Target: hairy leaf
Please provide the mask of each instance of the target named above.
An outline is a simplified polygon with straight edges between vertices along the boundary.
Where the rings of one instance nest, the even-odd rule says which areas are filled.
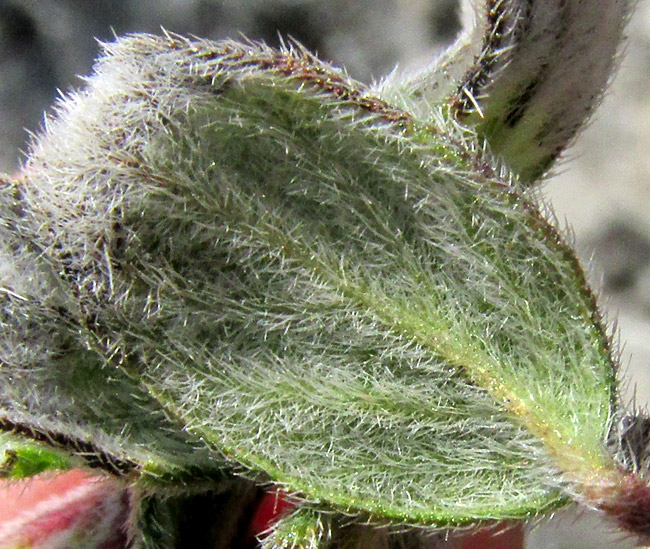
[[[511,181],[489,170],[490,157],[472,147],[472,135],[439,119],[438,126],[423,123],[372,98],[308,57],[229,43],[216,45],[139,36],[113,44],[86,91],[65,105],[33,152],[21,190],[25,210],[19,222],[67,287],[66,313],[85,329],[86,344],[99,364],[72,359],[81,372],[70,382],[73,394],[93,372],[123,371],[143,385],[188,431],[234,462],[259,471],[308,499],[353,512],[415,524],[458,524],[482,519],[521,517],[566,501],[559,484],[568,478],[585,483],[595,470],[613,467],[603,443],[609,428],[615,376],[593,301],[570,249]],[[117,388],[109,393],[135,405],[133,392]]]
[[[433,115],[428,111],[445,97],[452,103],[457,116],[467,124],[475,126],[480,136],[486,138],[494,154],[526,183],[534,183],[548,171],[597,106],[615,65],[625,24],[635,0],[489,0],[481,2],[465,0],[467,29],[444,55],[430,66],[405,78],[397,72],[381,84],[378,92],[389,100],[406,104],[425,119]]]
[[[479,87],[460,90],[477,102],[475,129],[458,124],[458,97],[442,93],[437,104],[426,107],[387,84],[379,96],[296,46],[278,51],[253,43],[192,41],[176,36],[133,35],[108,45],[85,89],[63,101],[33,146],[21,177],[0,187],[1,226],[3,339],[0,374],[0,430],[84,459],[88,465],[146,484],[131,532],[145,544],[174,544],[197,490],[218,492],[233,474],[280,485],[302,504],[294,517],[280,523],[273,539],[300,534],[308,545],[322,546],[324,537],[367,540],[379,533],[340,522],[340,515],[388,525],[444,527],[530,516],[575,498],[609,512],[631,531],[647,533],[648,488],[618,446],[616,367],[608,335],[574,254],[525,182],[548,168],[548,150],[567,144],[607,77],[593,76],[591,98],[566,105],[574,117],[568,132],[544,118],[553,88],[542,78],[531,104],[512,126],[508,111],[533,73],[511,73],[520,58],[545,64],[555,53],[536,54],[513,2],[488,2],[487,42],[478,61],[490,82],[468,76]],[[550,12],[538,2],[528,2],[533,31]],[[482,137],[523,179],[512,176],[483,144]],[[512,61],[489,56],[506,47],[498,40],[522,40],[508,46]],[[550,139],[536,148],[540,116]],[[593,75],[609,70],[615,45]],[[626,9],[615,1],[618,24],[618,36]],[[566,14],[578,15],[576,2],[566,2]],[[558,46],[557,61],[566,62],[566,50]],[[555,32],[543,45],[550,47],[561,37]],[[402,94],[397,107],[384,101]],[[442,74],[457,61],[442,61]]]

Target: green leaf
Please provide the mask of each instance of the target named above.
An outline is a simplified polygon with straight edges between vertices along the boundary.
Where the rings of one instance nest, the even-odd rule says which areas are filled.
[[[280,53],[257,47],[138,36],[113,44],[86,91],[65,105],[33,152],[21,192],[29,209],[20,222],[70,289],[68,310],[92,339],[92,351],[106,364],[98,369],[118,368],[143,385],[185,429],[235,464],[260,473],[307,499],[342,511],[400,523],[441,526],[526,516],[566,503],[565,481],[589,490],[593,475],[616,470],[604,442],[610,427],[615,386],[614,369],[594,301],[571,249],[514,182],[490,170],[491,158],[473,146],[476,136],[437,115],[435,127],[389,106],[301,52]]]
[[[0,189],[0,196],[3,225],[0,230],[3,254],[13,253],[12,262],[3,266],[0,319],[4,342],[0,351],[0,435],[10,441],[23,440],[21,445],[9,444],[9,476],[22,476],[48,469],[79,467],[99,468],[120,476],[139,474],[153,482],[185,482],[188,486],[195,483],[205,489],[206,482],[223,479],[223,459],[209,453],[203,443],[187,435],[181,425],[171,422],[147,392],[117,364],[107,362],[93,350],[93,328],[82,314],[83,305],[77,302],[64,285],[69,275],[62,271],[61,279],[44,253],[39,253],[40,245],[24,233],[25,213],[19,205],[20,195],[19,184],[4,181]],[[63,461],[62,455],[71,457]]]
[[[372,547],[387,547],[403,549],[424,549],[432,546],[432,535],[416,531],[412,532],[405,532],[402,528],[392,532],[390,528],[369,528],[365,525],[351,523],[348,517],[336,517],[332,513],[320,512],[308,507],[303,507],[284,517],[274,524],[271,532],[262,534],[261,539],[261,545],[263,549],[327,549],[335,548],[346,549],[362,549]]]
[[[593,75],[591,96],[565,106],[574,117],[567,134],[545,110],[553,81],[539,78],[540,91],[512,125],[512,108],[522,106],[522,82],[511,70],[519,58],[566,65],[569,43],[555,32],[544,55],[536,57],[530,37],[523,38],[512,2],[488,3],[479,72],[491,82],[464,73],[477,87],[460,89],[475,102],[473,115],[444,90],[464,58],[462,45],[433,71],[442,74],[437,95],[413,93],[418,79],[375,93],[296,47],[279,52],[259,45],[134,35],[108,45],[85,89],[63,101],[32,148],[21,179],[0,188],[0,244],[11,267],[1,273],[3,338],[0,374],[0,429],[85,459],[87,465],[132,478],[142,492],[131,533],[147,545],[174,545],[193,504],[235,474],[280,485],[305,504],[272,535],[283,544],[294,533],[316,547],[331,528],[333,546],[367,545],[380,534],[361,523],[433,528],[528,517],[577,499],[605,510],[631,531],[642,532],[650,490],[613,439],[618,415],[616,369],[608,335],[575,255],[526,183],[541,174],[583,120],[605,81]],[[529,2],[533,30],[553,11],[538,2]],[[332,523],[296,523],[307,511],[332,513]],[[618,37],[626,4],[615,2],[609,28]],[[510,60],[489,57],[505,45],[518,55]],[[616,44],[594,74],[609,71]],[[577,15],[578,2],[567,2],[564,15]],[[521,176],[520,180],[499,166],[502,160]],[[550,137],[536,149],[542,126]]]
[[[331,537],[331,528],[332,516],[316,512],[311,509],[300,509],[283,518],[274,526],[270,534],[262,538],[261,543],[263,549],[319,549],[328,547]]]
[[[67,470],[79,465],[79,461],[71,460],[66,453],[53,450],[45,444],[27,443],[21,438],[4,433],[0,433],[0,479],[9,479],[16,480],[31,477],[46,471],[55,470]]]
[[[598,0],[502,0],[496,1],[474,2],[465,17],[473,22],[452,48],[428,67],[411,75],[394,74],[379,87],[378,93],[390,101],[406,105],[424,119],[436,115],[431,110],[445,95],[462,123],[476,127],[478,134],[487,140],[493,153],[527,184],[534,183],[549,170],[598,105],[616,64],[625,25],[635,3],[631,0],[602,1]]]

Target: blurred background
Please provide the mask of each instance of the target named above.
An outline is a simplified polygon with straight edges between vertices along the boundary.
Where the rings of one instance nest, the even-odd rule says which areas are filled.
[[[378,79],[398,65],[402,68],[420,65],[456,37],[459,27],[457,0],[215,0],[0,0],[0,172],[12,173],[19,167],[30,132],[38,131],[45,112],[60,93],[83,84],[79,76],[88,74],[99,51],[98,43],[129,32],[160,32],[161,26],[170,31],[216,39],[243,35],[277,45],[278,34],[295,38],[325,59],[346,67],[352,77],[367,82]],[[641,0],[629,28],[630,38],[616,78],[596,117],[545,185],[544,193],[562,222],[571,226],[579,253],[589,268],[591,280],[600,293],[610,321],[618,323],[627,399],[641,406],[650,401],[650,174],[650,0]],[[530,528],[527,545],[531,549],[631,548],[635,545],[608,531],[592,512],[569,510]]]

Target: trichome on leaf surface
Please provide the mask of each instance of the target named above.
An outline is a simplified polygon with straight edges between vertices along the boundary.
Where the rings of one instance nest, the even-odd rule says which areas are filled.
[[[541,200],[536,187],[592,111],[611,75],[631,6],[629,0],[487,0],[467,13],[468,29],[445,55],[413,75],[394,74],[374,87],[364,87],[294,44],[277,51],[260,44],[191,40],[175,35],[131,35],[107,45],[84,89],[63,98],[37,138],[19,175],[3,178],[0,191],[2,263],[1,285],[0,426],[4,478],[23,478],[47,470],[94,469],[129,496],[128,542],[135,547],[175,547],[191,534],[218,548],[238,543],[242,521],[262,486],[279,485],[294,505],[259,542],[265,547],[425,546],[431,531],[531,517],[576,501],[600,510],[642,541],[650,534],[650,492],[643,471],[642,417],[627,417],[619,404],[616,353],[578,261]],[[2,530],[4,546],[22,543],[23,530]],[[87,529],[67,538],[88,548]]]

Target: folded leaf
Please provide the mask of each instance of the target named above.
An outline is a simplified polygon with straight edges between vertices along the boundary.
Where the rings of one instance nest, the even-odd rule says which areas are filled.
[[[625,24],[635,3],[631,0],[495,0],[475,2],[467,0],[465,4],[468,29],[451,49],[429,66],[407,78],[397,73],[382,83],[378,92],[389,100],[407,104],[424,118],[435,116],[430,109],[446,96],[457,115],[466,124],[475,126],[479,135],[487,140],[495,155],[528,184],[536,182],[554,163],[598,105],[616,62]]]

